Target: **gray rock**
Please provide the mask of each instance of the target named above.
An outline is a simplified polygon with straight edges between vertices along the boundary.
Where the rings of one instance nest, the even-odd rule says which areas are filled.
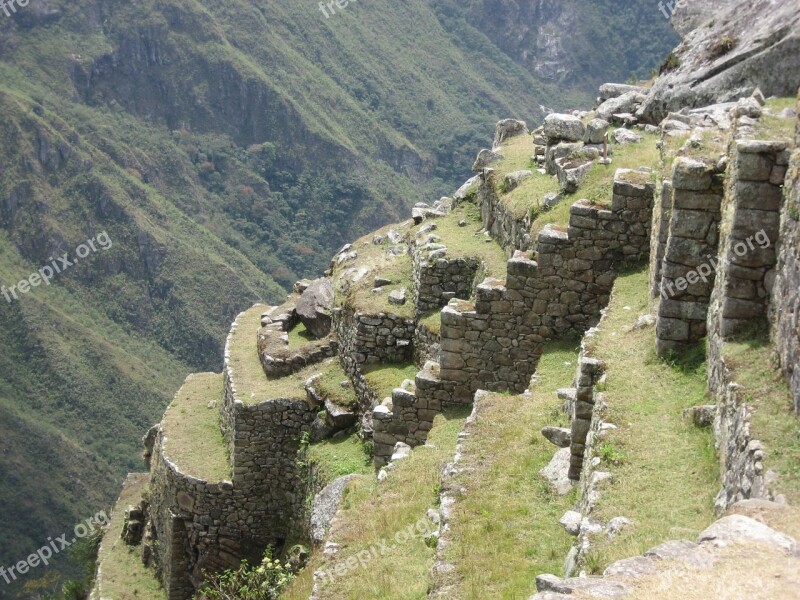
[[[327,413],[326,418],[326,423],[330,429],[336,432],[347,429],[356,423],[358,415],[347,407],[343,407],[333,403],[330,399],[326,399],[324,404]]]
[[[644,557],[633,557],[626,559],[620,560],[608,566],[603,573],[604,577],[618,577],[635,578],[656,572],[658,568],[656,559]]]
[[[721,518],[701,533],[698,539],[698,543],[710,542],[717,547],[724,547],[731,544],[753,542],[763,543],[796,556],[800,556],[800,548],[794,539],[767,526],[751,518],[735,514]]]
[[[590,144],[602,144],[609,127],[609,122],[603,119],[595,118],[590,121],[587,126],[584,142]]]
[[[620,128],[615,130],[613,136],[615,141],[619,144],[624,145],[641,142],[643,139],[643,137],[625,128]]]
[[[322,338],[328,335],[331,329],[331,311],[334,295],[332,283],[328,277],[314,280],[303,293],[298,302],[295,311],[298,316],[309,331],[317,338]]]
[[[520,170],[508,174],[504,177],[503,186],[505,192],[507,193],[515,189],[525,180],[533,175],[532,171],[528,170]]]
[[[565,448],[569,447],[572,441],[571,430],[566,428],[553,427],[549,426],[543,428],[541,431],[542,435],[549,441],[560,448]]]
[[[312,512],[310,522],[310,527],[311,539],[314,544],[319,544],[323,542],[328,531],[331,523],[337,511],[345,489],[349,482],[361,476],[353,474],[338,479],[333,482],[316,495],[313,501]],[[326,553],[328,553],[328,547],[326,544]],[[332,551],[331,554],[336,553]]]
[[[637,91],[631,91],[614,98],[609,99],[604,102],[597,108],[596,113],[599,118],[610,121],[613,115],[621,113],[635,113],[640,104],[645,100],[645,96]]]
[[[703,405],[689,408],[683,410],[683,414],[684,418],[690,418],[695,426],[702,428],[711,427],[714,421],[716,410],[716,405]]]
[[[400,461],[406,459],[410,457],[412,452],[412,448],[408,445],[402,442],[397,442],[394,448],[393,453],[391,457],[392,462]]]
[[[570,463],[570,448],[562,448],[556,452],[553,458],[547,466],[541,469],[539,473],[551,483],[559,495],[566,495],[572,488],[572,484],[569,479],[568,475]]]
[[[512,137],[528,133],[526,122],[513,119],[506,119],[497,123],[493,147],[497,147],[505,140]]]
[[[390,303],[396,305],[403,305],[407,302],[406,293],[406,289],[404,288],[399,290],[395,290],[390,293],[388,298]]]
[[[559,522],[570,535],[576,536],[580,533],[582,517],[581,513],[574,511],[567,511],[562,517]]]
[[[599,98],[601,102],[614,98],[616,98],[626,93],[635,92],[641,94],[647,94],[648,89],[643,87],[627,84],[611,83],[607,83],[600,86],[599,91]]]
[[[648,123],[658,123],[670,112],[685,107],[691,108],[732,101],[751,94],[757,86],[767,96],[795,96],[797,89],[797,78],[787,77],[786,73],[795,73],[800,62],[800,13],[795,2],[717,0],[711,3],[691,2],[678,2],[680,14],[692,15],[678,20],[685,29],[697,28],[687,32],[685,40],[673,53],[676,59],[677,67],[657,78],[641,109],[641,115]],[[733,47],[727,50],[720,45],[725,38],[735,41]]]
[[[475,162],[472,167],[472,172],[480,172],[487,167],[495,163],[503,160],[504,156],[500,153],[486,149],[482,149],[479,153]]]
[[[545,118],[544,125],[544,134],[549,143],[560,141],[574,142],[583,141],[585,133],[585,127],[582,121],[577,117],[565,114],[550,114]]]
[[[381,288],[392,284],[392,281],[383,277],[377,276],[379,277],[375,277],[374,282],[374,287],[377,288]]]

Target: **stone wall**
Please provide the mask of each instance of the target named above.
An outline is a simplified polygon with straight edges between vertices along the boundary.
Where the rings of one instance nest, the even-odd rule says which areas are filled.
[[[599,401],[600,395],[595,393],[595,387],[605,371],[605,366],[601,361],[590,356],[585,343],[583,343],[579,357],[577,370],[572,389],[567,390],[569,397],[574,397],[570,413],[572,441],[570,446],[571,454],[570,460],[569,479],[575,481],[580,480],[584,462],[585,451],[588,445],[587,438],[592,427],[596,405],[601,404]]]
[[[673,191],[671,179],[664,179],[657,190],[658,192],[654,204],[652,226],[650,269],[651,297],[656,298],[660,296],[660,291],[663,265],[669,233],[669,225],[671,220],[673,200]]]
[[[718,228],[723,191],[722,172],[723,168],[719,163],[678,156],[674,163],[671,176],[672,192],[669,227],[658,287],[661,295],[656,334],[656,347],[659,354],[664,355],[671,351],[678,351],[698,342],[706,335],[706,319],[710,297],[715,277],[715,261],[719,239]]]
[[[285,377],[301,370],[310,365],[316,364],[327,358],[336,356],[338,348],[338,342],[331,336],[318,340],[308,341],[297,347],[289,347],[288,336],[283,330],[267,326],[260,330],[258,336],[258,348],[261,364],[267,376],[275,378]]]
[[[355,367],[361,368],[365,365],[384,363],[404,363],[411,362],[413,355],[413,343],[416,325],[413,319],[387,313],[381,313],[373,315],[365,314],[345,308],[334,309],[334,327],[347,373]]]
[[[477,390],[524,392],[536,368],[545,342],[571,332],[583,333],[600,319],[600,310],[607,305],[615,277],[622,265],[647,260],[649,253],[651,213],[655,189],[648,172],[619,170],[616,175],[611,206],[606,209],[581,201],[571,206],[569,230],[546,228],[538,238],[538,263],[519,250],[509,262],[506,281],[488,278],[477,287],[475,302],[454,298],[441,312],[440,358],[438,363],[430,363],[417,375],[416,389],[398,394],[396,406],[377,406],[373,412],[377,464],[385,464],[396,442],[402,442],[414,446],[424,441],[433,412],[449,405],[469,405]]]
[[[738,140],[732,144],[728,186],[723,203],[717,277],[708,318],[719,320],[717,333],[726,339],[750,329],[756,324],[766,323],[768,299],[775,279],[776,247],[779,235],[783,177],[788,159],[785,143]]]
[[[778,259],[771,311],[772,335],[780,359],[781,367],[786,377],[794,398],[796,410],[800,415],[800,148],[795,148],[791,156],[785,183],[785,201],[781,214],[780,242],[778,249]],[[797,145],[800,146],[800,120],[797,126]]]
[[[527,214],[520,217],[513,215],[503,204],[496,191],[495,173],[494,169],[484,169],[479,174],[479,185],[477,195],[483,226],[506,251],[510,257],[516,250],[529,251],[532,242],[530,234],[532,223],[531,215]]]
[[[430,361],[439,362],[440,358],[441,344],[441,339],[440,335],[437,331],[433,331],[426,323],[421,321],[417,325],[415,330],[414,347],[414,361],[416,365],[421,366]]]
[[[412,298],[417,316],[419,317],[440,309],[454,298],[470,298],[477,283],[476,279],[482,280],[482,264],[477,258],[451,258],[447,256],[447,247],[439,243],[428,243],[414,247],[413,258],[413,271]]]

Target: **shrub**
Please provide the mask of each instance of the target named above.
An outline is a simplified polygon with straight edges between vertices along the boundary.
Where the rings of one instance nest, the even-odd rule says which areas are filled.
[[[662,64],[659,69],[659,76],[669,72],[676,70],[680,65],[680,59],[676,56],[674,52],[670,52],[670,53]]]
[[[738,42],[737,38],[728,36],[724,36],[709,48],[709,56],[712,61],[732,51],[736,46]]]
[[[289,564],[283,564],[278,560],[272,558],[272,550],[268,548],[260,565],[252,568],[244,560],[238,570],[227,570],[221,574],[211,575],[195,597],[196,600],[277,600],[282,592],[289,584],[293,578]]]

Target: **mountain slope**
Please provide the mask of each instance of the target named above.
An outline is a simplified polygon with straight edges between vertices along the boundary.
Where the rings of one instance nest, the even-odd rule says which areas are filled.
[[[499,117],[541,118],[541,105],[556,107],[586,98],[578,87],[565,95],[508,56],[449,0],[355,3],[327,20],[313,4],[235,0],[79,0],[33,0],[10,18],[0,17],[0,284],[9,287],[104,231],[113,244],[108,250],[96,251],[53,280],[10,302],[0,299],[0,333],[4,346],[0,376],[0,498],[10,530],[0,543],[0,564],[11,564],[110,502],[124,473],[139,468],[140,437],[157,418],[187,372],[220,369],[223,338],[234,315],[256,301],[276,301],[296,278],[318,274],[340,244],[407,213],[407,206],[449,192],[469,174],[465,170]]]

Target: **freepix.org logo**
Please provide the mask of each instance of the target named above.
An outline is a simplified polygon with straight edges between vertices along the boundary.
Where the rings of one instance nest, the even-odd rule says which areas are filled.
[[[20,295],[28,294],[33,288],[38,287],[43,283],[48,286],[56,275],[60,274],[76,264],[81,259],[86,258],[93,253],[110,249],[114,245],[107,232],[103,232],[98,235],[77,246],[72,256],[68,253],[46,259],[48,263],[38,270],[16,284],[9,287],[0,286],[0,292],[9,304],[18,299]]]
[[[0,0],[0,10],[6,15],[4,16],[10,17],[17,12],[17,7],[24,8],[28,6],[30,0]]]

